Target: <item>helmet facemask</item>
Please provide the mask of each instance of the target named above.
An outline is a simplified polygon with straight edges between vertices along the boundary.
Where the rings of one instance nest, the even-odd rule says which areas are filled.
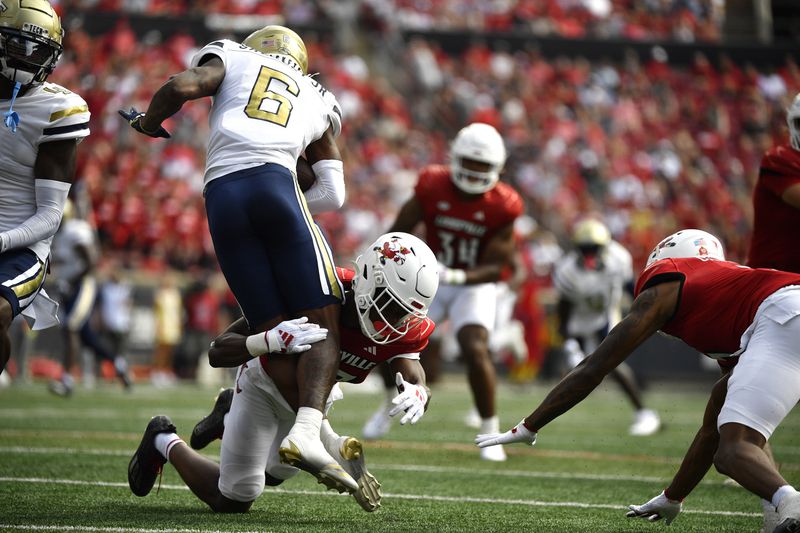
[[[492,189],[497,183],[506,159],[506,150],[501,136],[491,125],[480,123],[472,123],[459,131],[451,146],[450,155],[451,179],[460,190],[470,194],[482,194]]]
[[[438,287],[438,264],[432,251],[420,240],[412,235],[398,232],[384,235],[377,240],[356,260],[353,284],[354,299],[362,333],[377,344],[386,344],[398,341],[425,319],[428,308]]]
[[[0,74],[13,83],[19,83],[23,86],[37,85],[45,81],[47,77],[54,69],[62,51],[61,45],[45,37],[37,35],[31,32],[2,27],[0,31]]]

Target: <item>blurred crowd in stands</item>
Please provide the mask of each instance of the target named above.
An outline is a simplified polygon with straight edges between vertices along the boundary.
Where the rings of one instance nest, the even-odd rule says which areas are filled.
[[[288,25],[318,23],[335,20],[345,12],[388,28],[437,30],[512,31],[528,32],[538,36],[589,37],[640,40],[667,40],[684,42],[719,41],[724,12],[724,0],[506,0],[489,2],[481,0],[203,0],[61,0],[53,2],[63,10],[80,9],[102,11],[118,11],[156,15],[196,15],[215,14],[283,16]]]
[[[577,217],[591,211],[602,215],[616,237],[632,251],[638,268],[654,242],[680,227],[703,227],[721,236],[732,258],[744,261],[750,227],[751,191],[761,156],[772,144],[785,141],[785,107],[800,87],[800,68],[790,59],[777,71],[737,65],[727,59],[715,66],[699,53],[689,68],[671,66],[664,50],[654,47],[652,57],[642,60],[633,54],[620,63],[542,57],[535,51],[505,52],[474,45],[458,56],[449,56],[424,39],[411,41],[388,74],[369,69],[366,59],[357,55],[333,55],[324,43],[308,39],[311,68],[338,97],[345,113],[341,146],[344,151],[348,198],[345,209],[320,216],[340,261],[352,260],[354,252],[389,222],[414,185],[417,169],[426,164],[447,161],[448,143],[456,131],[471,120],[491,123],[504,134],[510,153],[504,178],[524,194],[531,217],[562,240]],[[124,256],[129,264],[144,268],[214,266],[215,262],[205,222],[201,188],[207,128],[208,102],[195,102],[166,124],[174,138],[168,142],[136,138],[115,111],[132,104],[144,109],[151,95],[169,75],[181,70],[198,45],[190,35],[176,35],[163,42],[140,40],[124,24],[96,39],[79,30],[68,33],[67,51],[52,79],[81,93],[92,111],[92,134],[81,146],[78,176],[90,195],[103,246]]]
[[[458,55],[447,54],[432,42],[418,37],[404,45],[347,53],[311,33],[303,35],[309,50],[310,70],[338,97],[344,112],[344,130],[339,142],[345,161],[347,196],[345,209],[317,217],[329,236],[339,264],[348,265],[359,248],[387,227],[414,186],[418,169],[429,163],[447,163],[449,141],[462,126],[474,120],[490,123],[504,134],[510,154],[503,178],[523,193],[529,215],[520,225],[520,257],[529,277],[519,293],[517,318],[523,322],[533,365],[522,371],[534,375],[554,334],[542,309],[542,288],[549,286],[549,268],[560,255],[575,220],[589,212],[603,217],[615,237],[631,251],[638,271],[654,243],[681,227],[698,227],[720,235],[732,260],[745,261],[751,226],[751,193],[762,154],[774,144],[786,142],[785,107],[800,88],[800,67],[789,57],[776,69],[737,64],[726,59],[714,64],[699,52],[689,67],[672,64],[665,50],[655,45],[649,58],[630,52],[623,61],[595,61],[566,57],[544,57],[536,50],[493,50],[477,42]],[[122,21],[101,36],[91,36],[76,26],[68,31],[64,55],[51,80],[81,93],[92,111],[92,135],[79,147],[78,186],[90,203],[106,261],[166,284],[157,274],[182,271],[183,305],[191,304],[191,287],[218,270],[207,228],[201,188],[207,135],[208,101],[193,102],[164,124],[174,137],[168,142],[137,136],[116,113],[131,104],[142,110],[162,82],[185,67],[202,42],[182,32],[165,38],[153,31],[140,38]],[[396,1],[396,12],[434,18],[437,26],[495,27],[496,13],[485,13],[481,23],[449,13],[450,2]],[[701,26],[713,19],[711,3],[698,0],[612,1],[611,5],[639,6],[625,13],[657,23],[645,13],[684,10]],[[149,11],[194,9],[191,2],[81,0],[60,5]],[[526,7],[558,14],[605,3],[586,0],[553,0],[546,2],[505,2],[517,26]],[[235,303],[219,282],[196,301],[201,314],[224,305],[235,316]],[[237,2],[232,0],[204,3],[204,8],[228,10],[231,6],[301,10],[309,2]],[[223,322],[199,319],[202,345]],[[366,1],[378,16],[389,2]]]

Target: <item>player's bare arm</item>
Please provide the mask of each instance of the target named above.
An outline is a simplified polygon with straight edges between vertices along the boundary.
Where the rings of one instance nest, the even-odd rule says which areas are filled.
[[[516,247],[513,235],[513,224],[509,224],[498,232],[488,243],[476,267],[465,270],[466,276],[465,284],[472,284],[485,283],[499,281],[503,272],[508,266],[512,265]]]
[[[155,93],[145,114],[141,119],[140,123],[143,130],[147,132],[153,132],[158,130],[164,120],[178,112],[186,102],[197,99],[215,95],[225,76],[225,68],[221,58],[213,57],[200,66],[188,69],[172,77]]]
[[[783,193],[781,199],[782,197],[783,202],[787,204],[796,209],[800,209],[800,184],[794,184],[786,189]]]
[[[228,326],[223,332],[212,341],[208,353],[209,363],[212,367],[219,368],[229,368],[236,367],[253,358],[248,354],[246,346],[246,337],[249,332],[247,324],[244,318],[239,318]]]
[[[606,375],[623,361],[640,345],[663,326],[673,315],[678,304],[680,291],[680,281],[671,281],[656,285],[645,290],[636,298],[628,315],[609,333],[596,350],[566,376],[560,382],[547,396],[540,406],[524,420],[526,427],[532,431],[538,430],[579,403],[597,387]]]
[[[704,413],[703,423],[686,453],[678,471],[665,492],[668,498],[675,500],[684,500],[700,482],[713,464],[713,459],[719,443],[719,433],[717,429],[717,419],[725,399],[728,380],[731,374],[727,373],[714,385]]]
[[[330,126],[320,138],[310,144],[305,151],[305,159],[312,165],[320,161],[327,160],[342,160],[341,154],[335,141],[335,136],[333,126]]]
[[[415,228],[423,219],[423,210],[422,205],[416,197],[412,197],[402,206],[395,221],[388,232],[401,232],[412,233]]]
[[[39,149],[34,167],[34,176],[38,179],[48,179],[68,183],[72,183],[74,177],[76,165],[77,143],[75,139],[47,142],[39,145]]]
[[[310,144],[305,151],[306,158],[315,179],[304,192],[310,212],[314,214],[341,208],[344,203],[346,190],[345,186],[343,162],[335,140],[334,126],[331,124],[320,138]]]

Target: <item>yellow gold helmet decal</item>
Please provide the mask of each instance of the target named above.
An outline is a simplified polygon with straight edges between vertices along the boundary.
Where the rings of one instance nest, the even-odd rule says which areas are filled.
[[[308,69],[308,54],[304,43],[298,34],[286,27],[277,25],[270,25],[254,32],[247,37],[243,42],[243,44],[261,52],[268,54],[272,53],[284,55],[291,57],[297,64],[305,75]]]

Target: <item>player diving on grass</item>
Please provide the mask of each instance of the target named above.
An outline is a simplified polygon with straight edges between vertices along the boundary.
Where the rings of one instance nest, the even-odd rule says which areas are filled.
[[[342,489],[356,490],[357,484],[347,473],[335,468],[336,462],[326,451],[319,437],[322,414],[336,376],[339,349],[338,320],[344,289],[337,278],[329,245],[311,215],[343,206],[345,191],[343,164],[334,138],[341,132],[341,111],[337,99],[308,73],[308,55],[302,39],[292,30],[281,26],[268,26],[251,34],[241,43],[221,39],[208,44],[194,55],[191,68],[171,77],[154,95],[145,114],[134,109],[119,112],[135,131],[151,137],[170,137],[161,122],[179,111],[185,102],[211,96],[210,131],[203,192],[210,233],[219,265],[243,313],[249,333],[262,334],[287,319],[306,317],[330,333],[297,358],[298,411],[295,423],[279,447],[282,460],[334,481]],[[310,163],[318,180],[303,196],[294,171],[302,152]]]
[[[716,357],[739,357],[728,379],[724,400],[715,419],[717,432],[697,435],[711,444],[696,447],[701,452],[688,458],[698,462],[696,483],[713,463],[718,470],[773,505],[777,513],[775,533],[800,532],[800,493],[783,478],[764,449],[767,440],[800,399],[800,319],[800,274],[767,269],[755,269],[725,261],[722,246],[716,237],[703,231],[690,229],[677,232],[660,242],[651,253],[637,283],[636,296],[630,311],[593,352],[560,382],[534,411],[512,429],[504,433],[479,435],[475,440],[479,447],[516,442],[534,444],[540,429],[579,403],[619,364],[658,330],[682,340],[702,353]],[[680,502],[663,493],[643,506],[631,506],[628,516],[672,520],[680,509]]]
[[[300,396],[296,374],[302,370],[296,357],[331,333],[302,318],[283,322],[268,331],[251,335],[243,319],[237,320],[212,342],[208,361],[215,367],[239,367],[234,387],[219,394],[213,412],[194,427],[190,442],[196,450],[222,436],[219,465],[193,451],[176,434],[176,428],[167,416],[156,416],[149,422],[139,447],[129,463],[128,477],[131,490],[140,497],[149,493],[163,465],[169,460],[192,491],[216,512],[246,512],[267,485],[276,486],[298,473],[298,469],[280,461],[280,444],[294,423]],[[387,362],[395,373],[398,395],[394,398],[392,415],[404,413],[399,422],[415,424],[424,414],[430,398],[419,356],[435,326],[425,315],[438,288],[438,267],[436,258],[426,244],[412,235],[398,232],[381,236],[356,259],[354,271],[337,268],[337,274],[347,290],[337,329],[342,341],[336,381],[359,383],[381,362]],[[326,418],[321,421],[321,439],[325,449],[357,483],[357,489],[350,491],[363,509],[374,512],[381,504],[380,484],[366,469],[362,445],[356,438],[337,435]],[[342,394],[337,384],[326,402],[325,413]],[[320,476],[320,483],[343,492],[335,480]]]

